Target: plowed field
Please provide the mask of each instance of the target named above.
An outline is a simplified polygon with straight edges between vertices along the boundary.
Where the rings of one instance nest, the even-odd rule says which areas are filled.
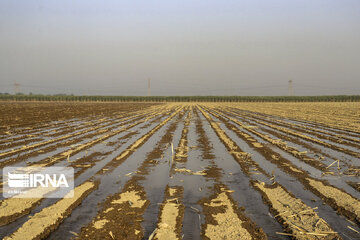
[[[60,199],[38,198],[0,198],[0,238],[9,239],[360,239],[360,103],[131,103],[66,103],[6,102],[0,104],[0,168],[8,166],[32,166],[37,167],[66,166],[75,168],[75,182],[74,197]],[[1,186],[5,184],[1,176]]]

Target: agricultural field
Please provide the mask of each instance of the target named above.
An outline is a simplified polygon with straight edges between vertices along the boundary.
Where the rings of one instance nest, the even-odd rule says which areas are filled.
[[[75,168],[75,181],[74,198],[5,198],[0,194],[0,238],[9,239],[279,239],[360,239],[360,102],[284,103],[149,103],[33,102],[9,102],[0,102],[0,169],[8,166],[35,167],[66,166]],[[1,175],[1,187],[5,183]]]

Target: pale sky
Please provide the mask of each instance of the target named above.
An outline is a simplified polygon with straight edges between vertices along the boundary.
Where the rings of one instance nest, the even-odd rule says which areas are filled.
[[[14,93],[13,81],[20,83],[20,91],[26,93],[65,93],[99,95],[146,95],[148,78],[151,78],[151,95],[287,95],[287,83],[292,78],[296,95],[349,94],[360,94],[360,0],[217,0],[146,1],[92,0],[52,0],[36,1],[0,0],[0,92]]]

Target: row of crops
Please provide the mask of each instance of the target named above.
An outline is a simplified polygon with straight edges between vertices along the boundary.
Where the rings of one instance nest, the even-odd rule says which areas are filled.
[[[335,95],[313,96],[86,96],[60,95],[27,95],[19,94],[13,95],[5,94],[0,96],[0,100],[11,101],[79,101],[84,102],[88,101],[109,102],[126,102],[130,101],[141,102],[149,102],[147,101],[156,102],[355,102],[360,101],[360,95]]]
[[[274,239],[285,240],[341,240],[360,239],[360,168],[359,164],[360,152],[359,103],[178,103],[79,103],[35,102],[0,102],[0,110],[7,109],[10,114],[0,114],[0,168],[17,167],[28,173],[33,173],[34,169],[55,166],[74,167],[74,196],[47,200],[41,196],[56,193],[53,188],[44,189],[39,197],[26,198],[23,192],[17,197],[5,198],[1,192],[8,183],[6,179],[0,176],[0,239],[129,239],[133,240],[150,239],[157,240],[208,239],[212,240],[225,239],[258,240]],[[56,121],[61,114],[57,111],[59,107],[73,105],[74,116],[67,115]],[[281,116],[295,112],[291,119]]]

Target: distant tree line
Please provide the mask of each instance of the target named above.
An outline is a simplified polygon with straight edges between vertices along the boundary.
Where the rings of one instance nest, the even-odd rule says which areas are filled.
[[[0,101],[69,101],[92,102],[356,102],[360,101],[360,95],[334,95],[312,96],[81,96],[61,94],[51,95],[22,94],[20,93],[13,95],[6,93],[0,93]]]

